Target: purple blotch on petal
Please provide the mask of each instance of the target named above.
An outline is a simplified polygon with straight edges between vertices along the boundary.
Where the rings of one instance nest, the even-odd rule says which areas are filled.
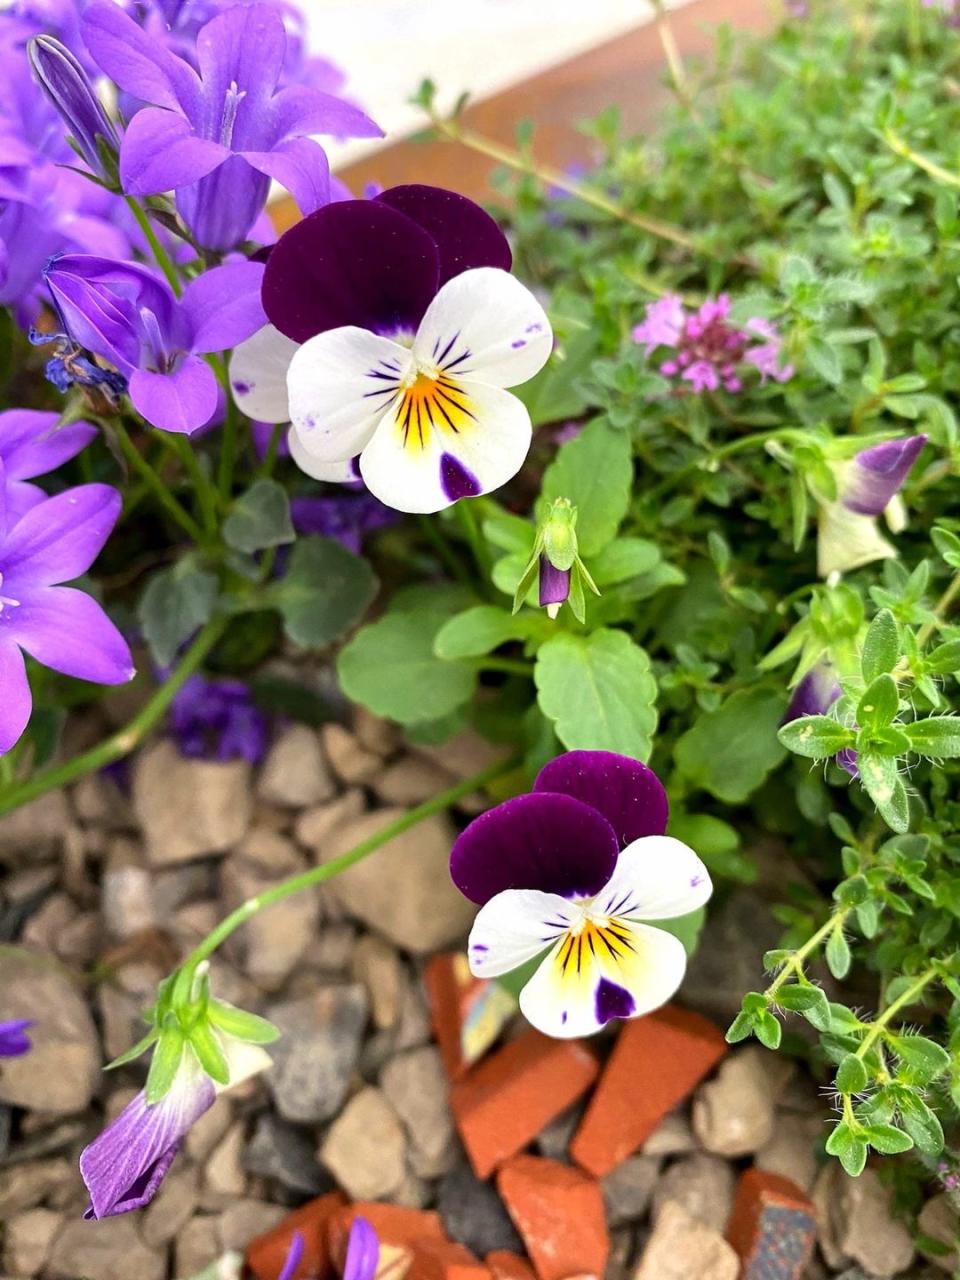
[[[466,270],[481,267],[495,267],[510,271],[512,256],[508,241],[494,219],[476,203],[459,193],[423,184],[410,184],[390,188],[376,197],[376,202],[398,210],[416,222],[431,235],[436,245],[440,263],[440,285]]]
[[[601,1026],[614,1019],[623,1019],[631,1017],[635,1008],[634,998],[625,988],[605,978],[601,978],[596,990],[595,1001],[596,1020]]]
[[[453,454],[443,453],[440,459],[440,480],[445,495],[451,503],[463,498],[478,496],[482,491],[479,481]]]
[[[558,894],[568,898],[593,896],[609,881],[620,851],[614,830],[599,812],[571,796],[535,793],[510,799],[476,818],[456,840],[451,854],[450,871],[454,883],[467,898],[481,905],[505,889],[532,889]]]
[[[266,266],[262,290],[263,306],[270,321],[286,336],[301,343],[323,331],[352,324],[385,335],[415,330],[439,286],[440,258],[433,238],[411,218],[381,202],[352,200],[333,203],[315,211],[288,230],[275,245]]]
[[[642,837],[663,834],[667,826],[668,804],[665,791],[658,777],[649,767],[630,757],[606,751],[570,751],[548,763],[540,772],[534,784],[534,793],[556,792],[575,797],[596,810],[614,827],[621,848]]]
[[[846,476],[841,498],[844,506],[858,514],[879,515],[899,491],[927,440],[925,433],[885,442],[862,451],[856,457]]]

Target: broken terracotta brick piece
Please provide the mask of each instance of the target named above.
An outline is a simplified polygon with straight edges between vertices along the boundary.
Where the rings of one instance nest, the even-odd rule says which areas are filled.
[[[493,1280],[535,1280],[535,1274],[529,1262],[519,1255],[507,1250],[496,1250],[486,1254],[485,1261]]]
[[[804,1273],[811,1256],[816,1238],[815,1211],[810,1201],[798,1186],[783,1176],[751,1167],[740,1178],[726,1237],[741,1259],[741,1280],[798,1280]]]
[[[507,1209],[523,1240],[539,1280],[561,1280],[573,1276],[603,1276],[610,1246],[602,1193],[598,1182],[572,1167],[540,1157],[519,1155],[507,1162],[498,1172],[497,1185]]]
[[[361,1216],[368,1221],[376,1233],[382,1248],[408,1250],[412,1259],[414,1246],[424,1240],[447,1241],[439,1213],[381,1203],[360,1201],[340,1209],[331,1218],[329,1226],[330,1255],[339,1274],[342,1273],[350,1230],[355,1219]]]
[[[295,1233],[299,1232],[304,1238],[303,1257],[294,1275],[294,1280],[301,1280],[308,1276],[322,1279],[333,1274],[329,1244],[329,1230],[331,1219],[346,1205],[345,1197],[339,1192],[332,1192],[312,1200],[289,1215],[273,1229],[253,1239],[247,1246],[245,1257],[247,1267],[258,1280],[275,1280],[281,1271]]]
[[[482,1062],[451,1088],[451,1107],[462,1139],[478,1178],[487,1178],[499,1164],[524,1148],[554,1118],[579,1098],[595,1080],[599,1069],[595,1057],[581,1042],[552,1040],[531,1029]]]
[[[448,1077],[453,1081],[480,1059],[499,1037],[505,1025],[517,1010],[517,1000],[498,983],[476,978],[470,973],[466,955],[452,952],[436,955],[426,966],[424,977],[431,1013],[431,1021]]]
[[[413,1246],[413,1262],[405,1280],[490,1280],[490,1273],[484,1264],[480,1263],[470,1251],[461,1244],[431,1238],[421,1240]]]
[[[667,1113],[683,1100],[720,1060],[727,1049],[722,1031],[699,1014],[670,1005],[624,1024],[596,1090],[570,1146],[570,1155],[580,1166],[598,1178],[606,1175],[636,1150],[650,1136]]]

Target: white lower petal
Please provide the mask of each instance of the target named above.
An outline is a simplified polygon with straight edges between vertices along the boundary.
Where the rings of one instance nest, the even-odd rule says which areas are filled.
[[[287,376],[291,361],[298,345],[271,325],[267,325],[251,337],[236,347],[230,362],[230,386],[234,400],[243,413],[257,421],[276,423],[288,421],[290,417],[287,390]]]
[[[647,1013],[666,1003],[680,986],[686,969],[686,954],[681,941],[664,931],[642,924],[620,921],[614,934],[594,926],[556,944],[520,993],[520,1008],[531,1025],[546,1035],[561,1038],[573,1038],[597,1033],[611,1018],[631,1018]]]
[[[271,1067],[272,1059],[262,1046],[252,1043],[240,1040],[232,1036],[221,1034],[221,1042],[229,1069],[229,1081],[226,1086],[214,1085],[218,1093],[236,1086]]]
[[[288,381],[290,416],[304,451],[322,463],[345,460],[360,454],[377,425],[396,398],[398,388],[410,363],[410,351],[397,343],[352,325],[320,333],[300,346],[289,365]]]
[[[840,501],[820,505],[818,516],[818,542],[817,546],[818,574],[825,579],[834,573],[841,574],[875,561],[899,556],[897,550],[880,532],[876,517],[852,512]]]
[[[896,534],[904,531],[908,523],[908,516],[906,504],[900,494],[895,494],[884,509],[883,515],[888,527],[892,533]]]
[[[471,971],[476,977],[491,978],[510,972],[538,955],[566,932],[581,912],[570,901],[558,895],[535,890],[510,890],[496,893],[480,910],[475,920],[468,943],[468,959]]]
[[[706,867],[694,851],[677,839],[667,836],[647,836],[636,840],[621,852],[613,875],[607,885],[596,896],[591,909],[594,914],[626,917],[636,920],[664,920],[685,915],[705,905],[712,893],[712,884]]]
[[[306,474],[317,480],[335,483],[346,483],[358,480],[353,458],[331,462],[321,462],[308,453],[301,443],[295,427],[290,427],[288,434],[288,443],[291,455],[297,466]]]
[[[396,405],[383,417],[360,459],[361,474],[369,489],[385,504],[404,512],[431,513],[449,506],[460,498],[490,492],[502,486],[520,470],[529,450],[533,432],[526,407],[516,397],[498,387],[443,377],[438,380],[422,377],[402,394]]]
[[[413,350],[419,362],[432,363],[454,376],[475,379],[505,388],[527,382],[544,366],[552,350],[553,338],[550,322],[535,295],[508,272],[491,266],[467,270],[444,284],[428,308],[419,327]]]

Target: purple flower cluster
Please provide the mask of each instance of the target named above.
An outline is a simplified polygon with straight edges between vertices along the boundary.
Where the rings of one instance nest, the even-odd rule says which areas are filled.
[[[223,762],[239,758],[258,765],[266,753],[270,731],[269,718],[254,704],[248,685],[240,680],[207,678],[195,673],[185,682],[172,701],[168,716],[168,726],[182,754],[188,757]]]
[[[644,321],[633,329],[633,341],[645,346],[647,356],[657,349],[670,350],[674,353],[659,364],[660,372],[666,377],[688,383],[694,392],[724,390],[735,394],[742,389],[742,365],[751,366],[759,372],[762,380],[788,381],[794,371],[792,366],[782,363],[781,341],[774,326],[760,316],[748,320],[743,330],[729,324],[730,301],[726,294],[705,302],[694,312],[688,311],[678,296],[668,295],[647,306]]]

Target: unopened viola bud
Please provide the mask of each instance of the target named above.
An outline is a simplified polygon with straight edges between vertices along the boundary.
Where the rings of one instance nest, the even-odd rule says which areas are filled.
[[[545,554],[541,554],[539,561],[539,605],[545,607],[550,618],[555,619],[559,612],[560,606],[568,599],[570,591],[571,569],[558,569]]]
[[[75,147],[95,175],[112,187],[117,183],[117,165],[120,142],[117,132],[105,111],[86,72],[71,52],[57,39],[49,35],[41,35],[30,39],[28,46],[28,57],[36,79],[66,124]]]
[[[553,504],[549,514],[541,529],[543,540],[543,554],[554,568],[563,571],[569,571],[577,557],[578,547],[576,532],[577,510],[566,498],[559,498]]]

